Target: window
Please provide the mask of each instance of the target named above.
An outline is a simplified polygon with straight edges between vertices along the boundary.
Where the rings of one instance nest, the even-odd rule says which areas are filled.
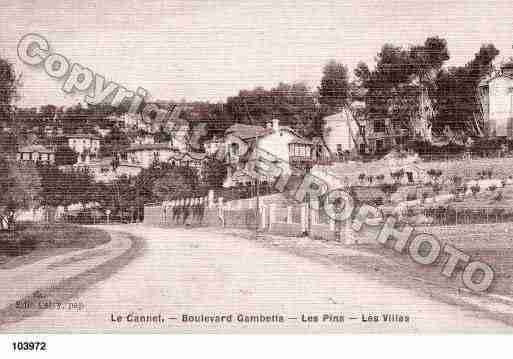
[[[337,147],[337,151],[338,153],[342,153],[343,152],[342,145],[343,144],[337,144],[336,147]]]
[[[374,132],[385,132],[385,121],[381,120],[374,120]]]
[[[232,155],[237,156],[239,155],[239,145],[236,143],[232,143],[231,146],[231,151]]]

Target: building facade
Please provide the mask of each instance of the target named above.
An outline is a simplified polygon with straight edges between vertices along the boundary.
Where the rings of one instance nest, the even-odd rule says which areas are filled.
[[[504,137],[513,138],[513,63],[502,67],[500,71],[489,78],[481,82],[479,86],[479,95],[481,102],[483,114],[484,131],[483,135]]]
[[[22,161],[30,161],[38,163],[49,164],[55,164],[55,154],[54,150],[45,147],[41,145],[29,145],[31,146],[26,146],[18,148],[17,156],[17,160]]]

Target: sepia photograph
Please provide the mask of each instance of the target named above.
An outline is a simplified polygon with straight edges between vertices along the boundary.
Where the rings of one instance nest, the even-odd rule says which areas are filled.
[[[103,0],[5,0],[0,3],[0,334],[12,335],[7,352],[48,351],[51,345],[36,335],[71,334],[370,334],[389,335],[504,334],[513,332],[513,9],[511,1],[331,0],[238,1],[226,0]]]

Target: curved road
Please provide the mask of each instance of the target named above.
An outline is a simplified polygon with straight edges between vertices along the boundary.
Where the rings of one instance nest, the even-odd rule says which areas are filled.
[[[109,278],[93,285],[72,301],[84,304],[83,310],[64,310],[50,309],[20,322],[2,327],[2,331],[17,332],[176,332],[258,332],[263,333],[326,332],[351,333],[370,332],[374,333],[423,332],[433,333],[446,332],[510,332],[511,328],[500,322],[485,318],[458,306],[444,304],[404,289],[395,288],[373,280],[352,271],[313,262],[307,259],[264,247],[260,243],[202,229],[166,229],[137,226],[110,226],[108,230],[128,232],[147,239],[145,252]],[[215,323],[183,323],[183,314],[198,315],[232,315],[232,322],[223,324]],[[262,314],[272,317],[266,322],[238,322],[238,313],[248,316]],[[383,322],[383,314],[395,314],[409,317],[409,321]],[[135,316],[160,315],[162,320],[147,322],[134,321]],[[324,315],[338,316],[339,321],[322,321]],[[283,322],[271,321],[279,316],[283,316]]]

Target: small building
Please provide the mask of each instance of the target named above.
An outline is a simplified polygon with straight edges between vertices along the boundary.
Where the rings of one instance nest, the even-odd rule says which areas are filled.
[[[66,145],[78,154],[78,162],[87,162],[94,159],[98,156],[100,148],[100,136],[95,134],[85,133],[75,133],[61,136],[57,138],[56,143],[60,145]]]
[[[343,159],[348,153],[361,152],[365,152],[365,143],[361,135],[361,130],[355,117],[351,109],[346,108],[339,112],[324,118],[323,138],[326,145],[335,159]]]
[[[138,144],[132,145],[123,153],[121,155],[122,160],[126,159],[127,163],[140,165],[145,168],[149,168],[153,163],[158,161],[163,162],[167,161],[174,156],[179,152],[176,148],[172,147],[170,143],[155,143],[151,144]]]
[[[116,161],[115,157],[108,156],[100,159],[96,159],[86,163],[86,162],[78,163],[72,167],[87,170],[93,175],[95,180],[99,182],[107,182],[112,181],[120,177],[125,176],[131,177],[136,176],[141,172],[143,168],[141,165],[124,161]]]
[[[482,81],[479,86],[479,92],[482,108],[484,125],[483,134],[490,136],[513,137],[513,63],[501,66],[501,71]]]
[[[54,150],[41,145],[28,145],[30,146],[19,147],[17,154],[17,160],[22,161],[29,161],[46,164],[55,164],[55,154]]]
[[[209,155],[213,155],[217,153],[222,144],[222,140],[214,136],[213,138],[206,141],[205,141],[203,145],[206,153]]]

